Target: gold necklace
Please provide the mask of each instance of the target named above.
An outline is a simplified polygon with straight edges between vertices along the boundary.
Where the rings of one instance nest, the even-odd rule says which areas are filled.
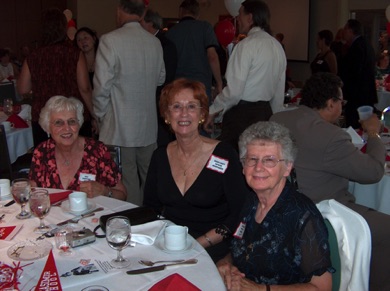
[[[198,159],[199,161],[200,156],[196,156],[194,160],[192,161],[188,167],[181,167],[183,171],[183,176],[185,177],[187,176],[187,172],[190,168],[196,164],[197,164]],[[197,155],[199,153],[201,153],[203,148],[203,142],[202,144],[199,151],[194,155]]]

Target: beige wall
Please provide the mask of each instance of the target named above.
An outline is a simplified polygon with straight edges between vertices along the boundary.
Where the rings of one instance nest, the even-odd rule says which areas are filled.
[[[315,42],[317,32],[323,29],[329,29],[335,33],[338,29],[344,25],[349,16],[351,10],[366,9],[385,9],[389,4],[389,0],[312,0],[311,3],[309,53],[309,60],[313,60],[317,52]],[[96,30],[99,35],[110,31],[115,28],[115,11],[118,1],[108,0],[68,0],[68,7],[72,7],[79,26],[88,26]],[[210,6],[201,6],[200,19],[207,20],[213,25],[218,22],[219,15],[226,15],[228,13],[224,5],[224,0],[210,0]],[[182,0],[150,0],[150,7],[160,13],[163,18],[177,18],[178,14],[178,7]],[[288,66],[290,68],[293,80],[302,81],[306,80],[310,75],[309,62],[289,62]]]

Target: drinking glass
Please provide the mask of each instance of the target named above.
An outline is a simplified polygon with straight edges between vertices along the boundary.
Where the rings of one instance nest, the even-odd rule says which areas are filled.
[[[130,265],[130,261],[121,255],[121,251],[126,248],[130,241],[131,235],[131,227],[130,222],[128,218],[123,216],[115,216],[110,218],[109,218],[106,224],[106,239],[109,246],[117,251],[117,258],[112,260],[110,264],[115,268],[122,268],[126,267]]]
[[[30,181],[27,179],[23,178],[19,178],[12,181],[12,190],[11,188],[12,195],[14,199],[17,203],[21,205],[21,211],[16,217],[19,219],[25,219],[31,217],[31,213],[25,210],[25,206],[29,200],[29,198],[31,190]]]
[[[69,228],[67,228],[57,232],[55,235],[55,239],[56,247],[60,250],[59,254],[62,256],[69,256],[73,254],[73,252],[71,248],[71,244],[70,244],[72,236],[73,230]]]
[[[12,115],[13,111],[13,100],[9,98],[5,98],[7,99],[4,99],[3,106],[3,110],[5,114],[9,116]]]
[[[31,212],[37,217],[40,219],[40,225],[34,229],[35,234],[36,233],[44,233],[48,232],[51,228],[44,223],[43,218],[49,213],[50,207],[50,200],[48,191],[44,189],[35,189],[35,190],[31,192],[29,201],[30,207]]]

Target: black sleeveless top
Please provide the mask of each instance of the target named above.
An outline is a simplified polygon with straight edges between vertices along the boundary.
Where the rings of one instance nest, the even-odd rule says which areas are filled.
[[[330,68],[328,63],[327,63],[325,59],[326,55],[331,51],[327,51],[324,55],[317,54],[317,55],[310,65],[312,73],[313,74],[317,73],[318,72],[330,72]]]

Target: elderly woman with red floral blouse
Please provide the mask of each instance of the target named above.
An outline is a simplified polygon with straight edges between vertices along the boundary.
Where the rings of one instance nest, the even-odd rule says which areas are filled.
[[[89,198],[101,195],[126,200],[127,194],[126,190],[121,180],[121,175],[106,146],[102,143],[93,139],[79,136],[79,130],[83,123],[83,106],[81,102],[75,98],[69,98],[62,96],[54,96],[49,99],[40,113],[39,123],[43,130],[49,134],[51,138],[41,143],[34,151],[29,177],[32,182],[32,186],[61,189],[76,190],[86,192]]]

